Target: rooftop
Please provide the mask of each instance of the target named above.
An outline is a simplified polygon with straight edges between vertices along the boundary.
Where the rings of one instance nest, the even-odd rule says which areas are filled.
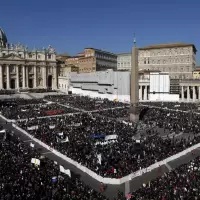
[[[172,43],[162,44],[152,45],[140,48],[138,49],[140,50],[155,49],[167,48],[180,47],[185,47],[192,46],[195,52],[197,51],[195,45],[193,44],[189,44],[191,43],[187,44],[182,42],[178,43]]]
[[[90,47],[84,49],[92,49],[96,51],[102,52],[103,53],[110,54],[116,56],[116,54],[106,51],[103,50]]]

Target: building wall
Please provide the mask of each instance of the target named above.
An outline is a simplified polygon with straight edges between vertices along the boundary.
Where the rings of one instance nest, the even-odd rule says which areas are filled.
[[[53,89],[57,89],[57,82],[58,78],[57,75],[58,73],[56,61],[56,54],[54,49],[50,45],[47,49],[39,50],[33,50],[31,51],[26,47],[19,44],[17,45],[7,45],[8,46],[0,48],[0,89],[8,89],[31,88],[43,88],[52,87]]]
[[[196,70],[194,71],[193,72],[193,79],[200,79],[200,70]]]
[[[177,47],[157,49],[151,49],[143,50],[139,49],[139,68],[142,69],[159,70],[163,72],[169,72],[171,78],[182,78],[180,79],[188,78],[192,78],[192,71],[193,71],[196,64],[196,55],[193,49],[193,46],[190,46],[186,47]]]
[[[112,100],[116,98],[121,101],[130,102],[130,72],[118,72],[111,70],[103,72],[87,73],[82,74],[72,73],[69,74],[70,84],[70,89],[74,93],[82,94],[85,95],[89,95],[93,97],[99,97],[112,99]],[[154,87],[151,85],[150,78],[151,79],[155,79],[155,77],[151,78],[151,74],[149,74],[150,79],[143,79],[139,79],[139,86],[140,100],[173,100],[179,100],[179,94],[170,96],[169,92],[167,93],[161,89],[166,88],[170,86],[170,83],[166,81],[164,83],[163,81],[157,82],[157,87],[159,87],[159,95],[157,94],[148,95],[150,90],[149,87]],[[169,74],[168,77],[169,80]]]
[[[117,70],[129,70],[130,72],[131,68],[131,53],[128,53],[124,54],[118,54],[117,57]]]
[[[68,65],[73,65],[78,67],[79,69],[79,73],[88,73],[96,71],[103,71],[109,69],[117,70],[117,57],[116,55],[106,51],[98,50],[100,49],[89,48],[85,48],[84,51],[84,53],[80,53],[76,56],[69,58],[66,59],[65,63],[68,67]]]

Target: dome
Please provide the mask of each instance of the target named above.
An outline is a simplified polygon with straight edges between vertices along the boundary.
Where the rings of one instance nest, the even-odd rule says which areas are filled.
[[[7,43],[7,39],[6,35],[2,29],[0,27],[0,47],[5,47]]]

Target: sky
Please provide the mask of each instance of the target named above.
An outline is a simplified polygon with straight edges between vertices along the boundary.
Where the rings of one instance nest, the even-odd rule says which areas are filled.
[[[200,52],[200,0],[169,0],[165,1],[157,0],[126,0],[122,1],[112,0],[102,0],[98,1],[92,0],[30,0],[31,1],[23,0],[2,0],[0,6],[0,25],[6,33],[9,43],[20,43],[26,45],[30,48],[34,47],[39,48],[46,47],[50,45],[56,49],[57,53],[67,53],[72,56],[83,51],[84,48],[91,47],[101,49],[115,53],[130,52],[133,44],[133,37],[135,31],[137,40],[137,47],[143,47],[149,45],[164,43],[177,42],[193,43]],[[197,64],[200,65],[200,53],[197,52]]]

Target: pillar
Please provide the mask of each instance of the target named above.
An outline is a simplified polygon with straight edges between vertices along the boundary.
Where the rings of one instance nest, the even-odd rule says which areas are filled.
[[[140,85],[139,92],[139,99],[141,102],[142,98],[142,85]]]
[[[144,86],[144,100],[147,100],[147,86]]]
[[[53,72],[53,79],[54,77],[53,82],[53,86],[52,84],[53,89],[57,89],[57,78],[58,80],[57,71],[57,66],[54,66],[53,69],[54,74]]]
[[[181,96],[183,102],[184,100],[184,86],[181,86]]]
[[[200,86],[198,86],[198,98],[200,101]]]
[[[26,87],[29,88],[29,75],[28,66],[25,67],[26,75]]]
[[[35,65],[34,68],[34,82],[33,87],[36,88],[37,86],[37,69]]]
[[[10,89],[10,74],[9,65],[7,65],[6,68],[7,74],[6,72],[7,78],[7,88],[5,89]]]
[[[197,100],[196,99],[196,93],[195,86],[193,86],[193,101]]]
[[[43,69],[43,87],[46,88],[47,86],[47,68],[46,70],[47,66],[44,66]]]
[[[2,69],[2,65],[0,65],[0,89],[3,89],[3,76]]]
[[[190,90],[188,89],[190,89],[188,85],[187,88],[187,101],[190,101]]]
[[[26,77],[25,70],[25,66],[22,66],[22,87],[25,88],[26,86]]]
[[[19,66],[16,66],[16,89],[19,89]]]

